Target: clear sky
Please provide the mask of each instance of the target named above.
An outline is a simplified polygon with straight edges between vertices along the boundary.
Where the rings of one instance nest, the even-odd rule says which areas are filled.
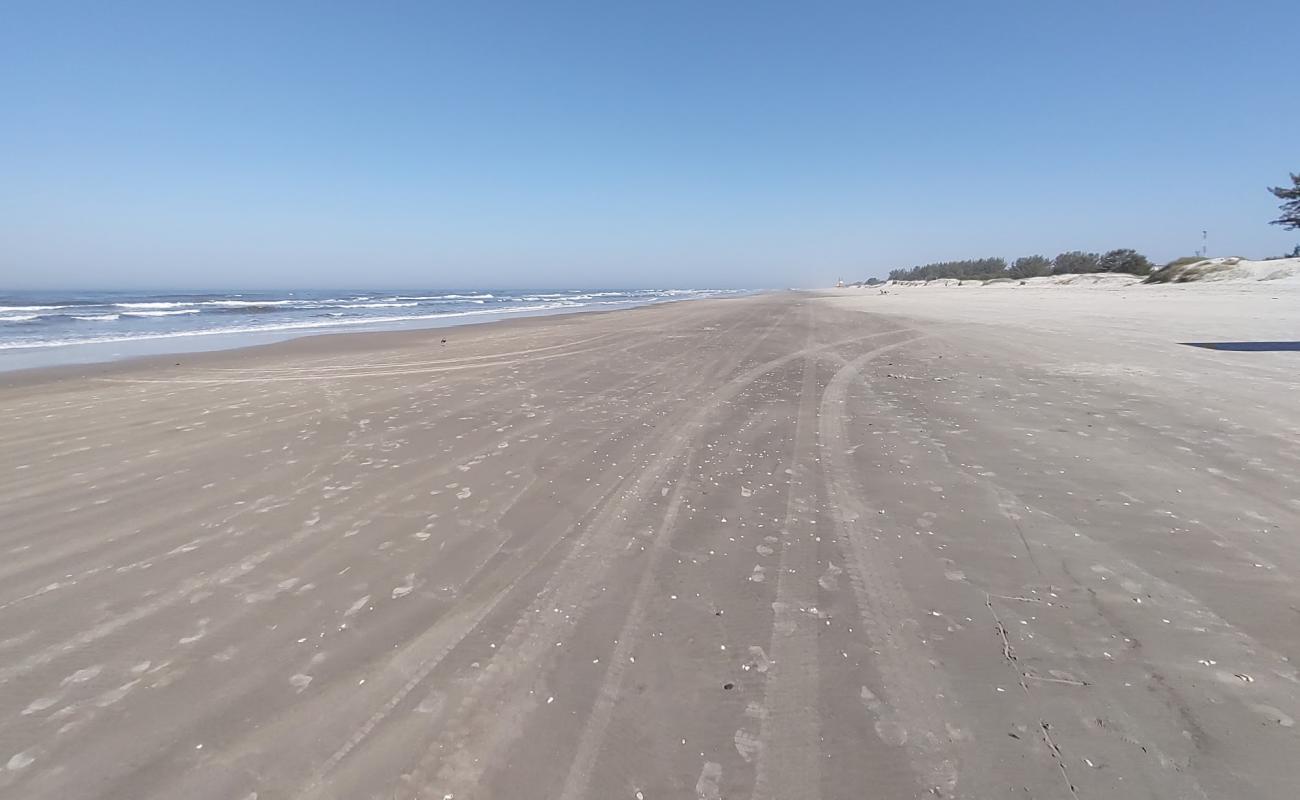
[[[1300,6],[1295,0],[935,2],[411,2],[68,2],[16,0],[0,9],[0,288],[440,286],[806,286],[883,274],[890,268],[943,259],[1134,247],[1161,261],[1194,251],[1207,227],[1212,254],[1277,255],[1300,240],[1272,225],[1277,203],[1264,189],[1300,171],[1300,103],[1295,42]]]

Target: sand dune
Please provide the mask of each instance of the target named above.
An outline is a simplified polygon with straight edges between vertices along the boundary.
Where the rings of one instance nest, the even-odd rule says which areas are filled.
[[[493,798],[1188,797],[1293,798],[1296,781],[1300,584],[1300,404],[1296,352],[1228,352],[1184,346],[1183,340],[1297,340],[1295,295],[1224,291],[1215,303],[1178,289],[979,292],[963,287],[876,294],[772,295],[424,332],[319,337],[242,351],[0,377],[0,505],[0,796],[30,798]]]

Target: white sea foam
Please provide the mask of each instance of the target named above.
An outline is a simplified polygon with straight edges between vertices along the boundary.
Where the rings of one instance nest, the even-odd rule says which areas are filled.
[[[391,298],[395,300],[463,300],[476,299],[480,300],[495,299],[494,295],[490,293],[468,294],[449,294],[426,296],[411,296],[399,295]]]
[[[501,297],[488,292],[447,293],[435,295],[371,295],[337,296],[325,299],[308,294],[300,298],[288,293],[257,300],[257,295],[193,295],[189,301],[169,300],[116,302],[110,297],[96,303],[0,306],[0,322],[7,333],[0,336],[0,351],[38,349],[81,344],[98,344],[204,336],[289,333],[352,329],[356,326],[381,327],[394,324],[427,322],[434,325],[443,320],[502,317],[512,315],[611,308],[655,303],[706,295],[726,295],[732,291],[680,290],[583,291],[547,291]],[[221,313],[241,310],[277,312],[270,316]],[[175,326],[167,322],[173,317],[186,321]]]
[[[158,339],[231,334],[272,333],[287,331],[333,328],[360,325],[377,325],[413,321],[446,319],[482,315],[537,312],[564,307],[557,303],[501,309],[487,309],[423,314],[333,319],[326,321],[304,321],[265,325],[256,325],[125,335],[52,340],[33,342],[0,342],[0,350],[27,348],[41,348],[82,344],[99,344]]]
[[[198,301],[193,303],[177,304],[181,305],[192,305],[211,306],[229,308],[240,308],[268,306],[311,305],[312,303],[293,300],[260,300],[256,301],[234,300],[212,300],[208,301]]]
[[[343,304],[329,307],[349,309],[372,308],[387,308],[410,307],[415,307],[420,304],[416,302],[379,302],[377,303],[365,303]]]

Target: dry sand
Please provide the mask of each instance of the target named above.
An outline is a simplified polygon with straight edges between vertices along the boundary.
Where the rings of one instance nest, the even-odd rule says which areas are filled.
[[[961,289],[762,296],[437,331],[317,337],[258,349],[0,377],[0,796],[18,798],[781,798],[1293,798],[1300,779],[1300,689],[1294,663],[1300,656],[1300,353],[1197,350],[1179,340],[1300,340],[1298,295],[1239,289]]]

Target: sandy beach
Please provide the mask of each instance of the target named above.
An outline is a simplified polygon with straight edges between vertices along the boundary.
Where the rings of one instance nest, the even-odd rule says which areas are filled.
[[[0,375],[0,797],[40,799],[579,798],[1293,798],[1300,779],[1300,543],[1300,351],[1216,351],[1184,343],[1300,341],[1300,290],[1291,285],[1094,288],[959,287],[774,294],[437,330],[313,337],[250,349]]]

